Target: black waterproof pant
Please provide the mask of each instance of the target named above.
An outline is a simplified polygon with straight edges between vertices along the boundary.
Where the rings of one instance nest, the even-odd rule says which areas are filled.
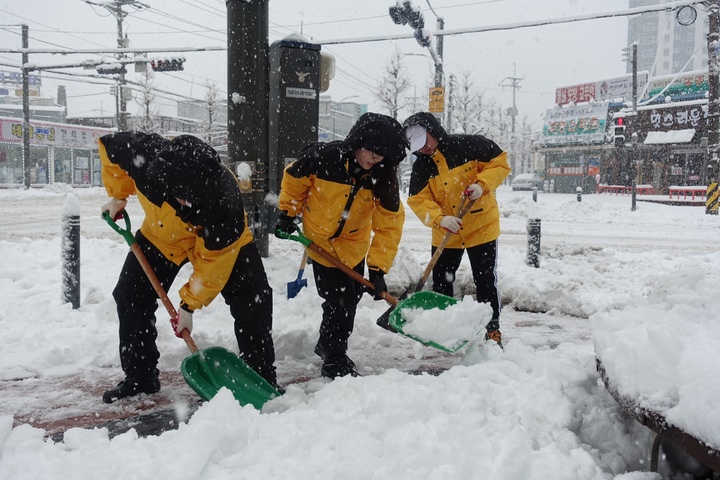
[[[335,357],[347,355],[348,340],[353,330],[356,308],[364,292],[364,287],[338,268],[324,266],[313,261],[313,271],[318,295],[326,301],[322,304],[323,314],[319,332],[319,338],[315,348],[315,352],[324,361]],[[364,274],[364,260],[352,269],[362,275]]]
[[[257,246],[252,242],[241,249],[231,274],[221,293],[234,319],[234,330],[238,345],[240,357],[252,368],[271,383],[276,383],[274,346],[272,336],[272,294]],[[145,377],[155,374],[159,356],[156,341],[157,335],[155,313],[158,307],[156,292],[133,253],[129,251],[113,294],[116,302],[119,321],[119,346],[121,365],[126,375]],[[138,230],[136,240],[164,289],[168,291],[181,267],[171,262],[148,240]]]
[[[476,300],[481,303],[489,303],[493,310],[493,323],[487,327],[498,327],[501,309],[500,295],[497,285],[497,240],[471,247],[466,249],[471,267],[474,283],[476,287]],[[445,248],[441,254],[432,272],[433,282],[433,291],[449,296],[453,296],[453,286],[456,272],[460,265],[465,249],[457,249]],[[437,247],[432,247],[431,252],[435,253]]]

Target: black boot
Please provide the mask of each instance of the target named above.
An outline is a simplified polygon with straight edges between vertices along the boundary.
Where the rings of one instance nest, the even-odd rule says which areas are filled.
[[[333,379],[337,377],[341,377],[349,375],[353,377],[357,377],[360,376],[353,361],[346,356],[348,355],[343,355],[339,356],[331,357],[325,360],[321,368],[321,376]]]
[[[150,394],[157,393],[161,387],[157,372],[144,375],[127,375],[125,379],[119,383],[115,389],[106,391],[103,395],[103,401],[106,403],[112,403],[120,399],[137,395],[141,393]]]

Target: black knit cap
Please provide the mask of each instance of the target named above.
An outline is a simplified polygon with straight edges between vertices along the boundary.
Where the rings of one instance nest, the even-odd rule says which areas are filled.
[[[407,142],[401,126],[394,118],[381,114],[368,112],[359,117],[344,141],[345,146],[351,150],[366,149],[384,157],[385,162],[398,164],[406,155]]]
[[[219,154],[208,144],[196,137],[189,135],[181,135],[172,140],[160,151],[155,159],[148,168],[147,174],[163,184],[169,195],[191,203],[193,206],[198,205],[207,207],[214,206],[219,198],[218,184],[224,170]]]

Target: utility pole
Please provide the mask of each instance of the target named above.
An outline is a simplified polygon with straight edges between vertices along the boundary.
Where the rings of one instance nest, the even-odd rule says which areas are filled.
[[[512,107],[508,108],[507,112],[511,119],[511,137],[510,154],[512,158],[511,166],[515,172],[515,141],[516,119],[518,112],[516,104],[516,91],[521,88],[519,84],[522,79],[516,76],[516,68],[514,63],[514,68],[513,77],[506,77],[502,82],[509,81],[511,83],[501,83],[500,86],[504,87],[509,86],[513,89],[512,100]],[[521,164],[520,173],[524,173],[524,158],[521,158]]]
[[[438,35],[436,42],[436,48],[437,60],[435,63],[435,87],[443,87],[444,77],[443,65],[444,37],[443,35]],[[438,16],[436,23],[437,29],[440,31],[444,29],[444,19],[439,17]]]
[[[446,130],[452,134],[453,128],[454,102],[455,98],[456,78],[452,73],[449,77],[448,86],[449,84],[448,95],[448,106],[447,125]]]
[[[709,28],[707,39],[708,45],[708,82],[709,88],[708,97],[708,144],[707,149],[709,157],[707,172],[708,180],[708,186],[706,208],[706,214],[718,214],[717,204],[718,200],[718,183],[720,175],[720,160],[717,155],[720,150],[720,95],[718,82],[720,81],[720,60],[717,55],[720,48],[720,0],[712,0],[709,4],[708,12]]]
[[[633,131],[631,135],[631,152],[628,157],[628,170],[633,177],[631,185],[631,211],[635,211],[637,207],[636,197],[637,195],[637,182],[640,175],[639,168],[640,164],[639,160],[638,137],[637,131]],[[625,117],[631,117],[634,122],[637,117],[637,105],[638,101],[637,94],[637,70],[638,66],[637,53],[638,44],[635,41],[632,46],[623,48],[624,61],[631,63],[632,77],[632,115],[629,114]]]
[[[120,73],[117,78],[116,85],[117,125],[119,131],[126,131],[128,127],[127,122],[127,101],[124,94],[126,82],[125,73]],[[128,14],[121,9],[124,4],[131,4],[136,2],[124,0],[116,0],[114,4],[105,5],[105,8],[115,16],[117,24],[117,44],[118,48],[126,48],[127,46],[125,37],[123,33],[123,19]],[[118,53],[115,58],[122,60],[127,56],[123,53]]]
[[[107,10],[116,18],[117,24],[117,45],[119,49],[124,49],[128,47],[129,43],[127,38],[123,32],[123,20],[129,14],[122,9],[123,6],[132,6],[138,9],[145,8],[147,6],[135,0],[116,0],[112,3],[94,3],[88,0],[83,0],[87,3],[92,5],[101,6]],[[116,82],[116,122],[119,131],[124,131],[128,129],[128,119],[127,104],[128,96],[126,86],[125,70],[123,69],[118,75]],[[116,54],[116,57],[121,64],[129,57],[125,52],[121,51]]]
[[[435,64],[435,69],[434,86],[441,91],[443,96],[445,95],[444,81],[443,60],[444,36],[439,35],[436,40],[436,48],[434,53],[432,50],[432,46],[428,45],[427,47],[430,52]],[[444,30],[444,18],[437,17],[436,25],[438,30]],[[443,123],[444,111],[434,113],[442,125]],[[443,102],[442,106],[444,110],[445,102],[443,98]]]
[[[637,72],[638,68],[637,53],[637,42],[634,42],[632,48],[632,84],[633,106],[633,112],[636,116],[637,114],[638,93],[637,86]]]
[[[632,78],[632,102],[633,114],[637,116],[637,98],[638,94],[637,89],[637,49],[638,45],[637,42],[634,42],[631,47],[626,47],[622,49],[623,53],[624,61],[631,63]]]
[[[25,188],[30,188],[31,179],[30,172],[31,167],[30,152],[30,111],[29,88],[29,73],[28,69],[29,61],[29,54],[26,52],[29,47],[29,27],[25,24],[21,25],[23,50],[22,57],[22,82],[23,122],[23,130],[22,134],[23,142],[23,170],[24,184]]]

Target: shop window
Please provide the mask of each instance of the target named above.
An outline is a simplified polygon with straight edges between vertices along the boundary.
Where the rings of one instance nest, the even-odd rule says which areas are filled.
[[[55,148],[54,152],[55,154],[55,183],[65,183],[70,184],[72,181],[73,166],[72,157],[72,153],[70,148]]]
[[[34,185],[47,185],[49,182],[49,170],[48,166],[49,152],[49,148],[46,146],[30,146],[30,183]]]
[[[18,185],[23,183],[22,147],[14,144],[0,143],[0,184]]]
[[[88,149],[74,149],[73,152],[74,161],[73,184],[78,185],[91,185],[91,151]]]
[[[101,161],[99,155],[97,151],[92,151],[91,170],[92,186],[102,186],[101,173]]]

